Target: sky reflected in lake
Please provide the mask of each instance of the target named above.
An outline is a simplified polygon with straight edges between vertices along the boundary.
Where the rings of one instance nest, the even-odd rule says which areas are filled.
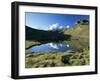
[[[28,49],[27,48],[27,52],[31,53],[34,52],[63,52],[69,50],[73,50],[75,49],[68,44],[60,43],[47,43],[45,44],[37,45],[32,47]]]

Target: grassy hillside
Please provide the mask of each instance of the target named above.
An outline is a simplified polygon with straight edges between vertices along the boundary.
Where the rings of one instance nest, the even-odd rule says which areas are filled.
[[[89,23],[85,24],[80,23],[76,24],[74,27],[67,29],[69,30],[64,31],[65,36],[67,34],[71,35],[71,40],[69,41],[65,41],[65,42],[70,44],[78,49],[89,48]]]
[[[75,39],[80,38],[88,38],[89,36],[89,25],[76,24],[75,27],[70,28],[63,33],[66,34],[70,34],[72,36],[72,40],[73,39],[77,38]]]

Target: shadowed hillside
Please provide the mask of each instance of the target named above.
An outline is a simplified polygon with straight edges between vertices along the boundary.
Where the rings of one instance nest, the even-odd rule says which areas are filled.
[[[41,41],[39,42],[44,41],[49,41],[47,42],[52,41],[65,40],[71,39],[70,38],[71,36],[66,34],[66,35],[61,32],[55,31],[49,31],[39,30],[32,28],[31,28],[27,26],[26,27],[26,40],[32,40]]]

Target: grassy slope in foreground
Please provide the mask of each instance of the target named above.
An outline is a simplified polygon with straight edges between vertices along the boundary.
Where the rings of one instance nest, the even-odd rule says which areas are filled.
[[[68,52],[68,51],[61,53],[63,52],[52,52],[54,53],[50,52],[42,53],[43,52],[39,53],[26,54],[26,55],[25,58],[26,56],[25,61],[26,59],[25,64],[25,68],[32,68],[47,67],[51,67],[66,66],[75,66],[84,65],[88,65],[89,63],[89,52],[88,54],[89,51],[85,49],[84,48],[83,52],[70,52],[72,51]],[[68,56],[70,58],[69,63],[66,63],[66,64],[61,61],[62,56]]]

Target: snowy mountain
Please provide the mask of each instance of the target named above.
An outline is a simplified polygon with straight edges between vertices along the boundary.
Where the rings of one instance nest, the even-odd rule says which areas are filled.
[[[47,28],[50,30],[57,31],[62,31],[69,28],[71,26],[68,25],[65,27],[61,25],[58,24],[60,23],[56,23],[49,26],[51,27]]]

